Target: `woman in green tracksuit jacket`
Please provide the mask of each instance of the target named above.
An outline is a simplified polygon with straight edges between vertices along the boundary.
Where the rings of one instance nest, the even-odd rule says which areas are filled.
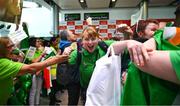
[[[98,44],[99,39],[99,35],[93,27],[87,27],[82,33],[82,49],[81,58],[81,62],[79,66],[80,76],[80,83],[81,87],[85,89],[85,90],[85,93],[88,86],[90,80],[94,69],[95,67],[95,62],[100,58],[106,54],[100,47]],[[71,52],[69,62],[71,64],[76,64],[77,54],[77,50],[73,50],[75,51]],[[115,41],[110,40],[108,41],[104,41],[108,46],[114,42]],[[84,96],[85,96],[86,92],[85,94],[84,92]]]

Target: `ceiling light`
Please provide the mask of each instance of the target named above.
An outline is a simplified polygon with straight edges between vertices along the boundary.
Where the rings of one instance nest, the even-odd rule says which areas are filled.
[[[84,0],[80,0],[81,3],[85,1]]]
[[[112,2],[115,2],[117,0],[112,0]]]

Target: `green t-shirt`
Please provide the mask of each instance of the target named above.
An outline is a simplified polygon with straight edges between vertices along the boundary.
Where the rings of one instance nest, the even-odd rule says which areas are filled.
[[[95,62],[100,58],[106,54],[99,46],[97,46],[93,53],[90,53],[86,50],[82,48],[81,61],[79,71],[80,69],[80,83],[82,87],[87,88],[88,85],[92,74],[95,67]],[[69,63],[72,64],[76,64],[77,54],[77,50],[74,50],[70,55]],[[104,41],[108,46],[114,42],[115,41],[109,40],[108,41]]]
[[[162,35],[163,31],[160,31],[162,32],[158,32],[161,33],[161,37],[159,34],[159,36],[155,36],[155,40],[156,40],[158,46],[157,47],[158,50],[173,50],[171,51],[170,52],[170,56],[171,62],[173,67],[176,72],[176,74],[179,80],[180,80],[180,71],[177,70],[180,69],[179,61],[180,63],[179,58],[180,60],[180,44],[179,46],[175,46],[171,44],[166,40],[164,40],[162,39]]]
[[[121,104],[124,105],[172,105],[173,102],[176,96],[179,89],[179,85],[177,85],[171,82],[164,80],[158,78],[150,75],[141,71],[133,64],[132,63],[128,70],[128,74],[126,82],[123,90],[124,90],[123,92]],[[168,41],[162,39],[163,32],[164,31],[160,30],[156,32],[154,38],[156,42],[157,48],[155,49],[160,50],[180,50],[179,46],[175,46],[171,45]]]
[[[180,80],[180,50],[178,51],[171,51],[170,53],[170,57],[172,65],[174,69],[179,80]]]
[[[6,104],[8,98],[9,98],[11,91],[13,87],[13,79],[17,74],[23,65],[22,63],[14,62],[8,59],[4,58],[0,59],[0,105],[2,104]]]
[[[33,58],[34,59],[38,58],[43,52],[39,50],[36,50],[34,55]]]
[[[40,55],[41,57],[41,55],[43,52],[39,50],[36,50],[33,57],[32,58],[28,58],[30,62],[31,61],[32,63],[32,60],[38,58]]]

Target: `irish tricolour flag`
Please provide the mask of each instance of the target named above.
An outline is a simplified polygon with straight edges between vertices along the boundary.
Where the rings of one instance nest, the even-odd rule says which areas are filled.
[[[44,68],[43,72],[44,86],[47,90],[47,93],[50,93],[50,87],[52,87],[51,78],[51,73],[50,72],[51,66]],[[46,55],[44,59],[47,59],[51,57],[56,55],[56,54],[53,50],[53,49],[49,47],[45,47],[45,51],[47,55]]]
[[[168,40],[171,44],[175,45],[179,45],[180,43],[180,27],[165,27],[164,30],[163,34],[163,38]]]

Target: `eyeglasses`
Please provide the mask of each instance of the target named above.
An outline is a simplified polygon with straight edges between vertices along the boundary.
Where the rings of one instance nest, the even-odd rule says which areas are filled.
[[[0,29],[2,29],[6,27],[6,29],[10,29],[11,27],[11,25],[7,25],[7,28],[5,24],[1,24],[0,27]]]

